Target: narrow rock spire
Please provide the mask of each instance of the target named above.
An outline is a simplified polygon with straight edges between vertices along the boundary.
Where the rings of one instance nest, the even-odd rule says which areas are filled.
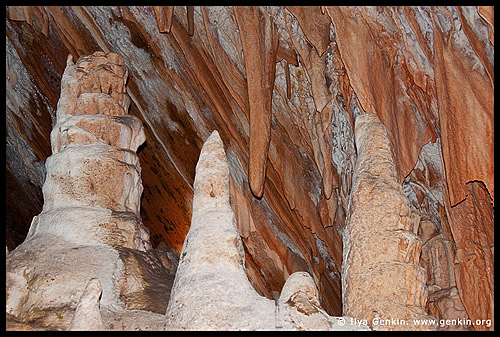
[[[194,186],[193,212],[191,226],[184,243],[166,314],[166,327],[178,329],[202,329],[217,330],[236,329],[240,330],[269,329],[274,328],[274,302],[258,295],[249,282],[244,269],[244,251],[237,228],[234,215],[229,202],[229,169],[222,141],[217,131],[214,131],[204,144],[197,164]]]
[[[230,203],[229,184],[229,168],[222,141],[217,131],[214,131],[204,144],[197,164],[194,186],[193,212],[190,230],[185,239],[170,298],[166,313],[166,329],[199,330],[349,330],[367,330],[366,326],[351,323],[350,318],[329,316],[321,307],[316,286],[311,276],[306,272],[296,272],[289,277],[277,302],[258,295],[248,280],[244,265],[244,251]]]
[[[100,297],[102,293],[102,287],[98,278],[92,278],[87,285],[76,307],[75,313],[70,326],[70,331],[100,331],[105,330],[100,311]]]
[[[348,212],[350,216],[343,233],[344,248],[343,253],[342,276],[343,314],[371,322],[380,322],[380,318],[389,320],[393,324],[374,325],[374,329],[401,330],[430,329],[425,325],[413,325],[413,319],[430,319],[424,309],[427,297],[426,276],[423,268],[419,266],[420,240],[412,231],[411,211],[397,179],[396,171],[385,126],[380,121],[376,114],[368,113],[357,116],[355,123],[355,138],[358,155],[355,168],[350,202]]]

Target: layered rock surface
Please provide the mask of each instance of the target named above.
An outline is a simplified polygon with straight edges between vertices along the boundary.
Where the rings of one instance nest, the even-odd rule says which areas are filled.
[[[26,241],[7,255],[7,313],[26,321],[34,321],[50,327],[67,328],[72,320],[71,329],[105,329],[100,317],[99,302],[106,308],[116,310],[145,309],[155,312],[163,311],[166,307],[176,262],[175,256],[162,249],[153,250],[149,241],[149,232],[142,223],[140,215],[140,198],[142,193],[141,170],[135,151],[145,140],[142,124],[136,117],[127,115],[128,99],[125,90],[127,71],[120,55],[97,52],[92,55],[81,57],[75,65],[70,57],[61,83],[62,90],[57,113],[57,122],[51,135],[53,154],[46,161],[46,178],[43,186],[44,202],[42,213],[34,217]],[[76,308],[75,317],[71,318]]]

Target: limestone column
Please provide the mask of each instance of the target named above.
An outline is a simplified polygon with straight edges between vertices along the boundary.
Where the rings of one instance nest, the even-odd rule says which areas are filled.
[[[26,241],[7,255],[7,312],[23,320],[40,319],[47,325],[60,324],[62,329],[68,326],[78,301],[89,281],[96,277],[102,286],[101,306],[115,309],[143,309],[163,298],[164,304],[159,304],[161,311],[166,308],[168,293],[161,296],[153,294],[148,299],[147,291],[151,284],[164,290],[168,272],[151,249],[148,230],[143,225],[140,216],[140,199],[142,192],[141,170],[136,150],[145,140],[143,125],[137,117],[128,115],[129,99],[126,90],[128,71],[121,56],[111,53],[96,52],[92,55],[81,57],[75,65],[70,55],[61,83],[61,94],[57,109],[57,120],[51,135],[52,155],[46,160],[46,178],[43,186],[44,204],[42,212],[34,217]]]
[[[150,247],[148,230],[142,225],[139,215],[142,190],[141,170],[136,152],[137,148],[146,140],[142,124],[135,116],[128,115],[129,101],[125,86],[128,74],[122,58],[118,54],[98,52],[90,56],[84,56],[74,65],[70,58],[61,83],[61,97],[58,103],[57,122],[51,134],[52,155],[46,161],[47,174],[43,188],[44,204],[42,213],[34,219],[28,237],[44,234],[58,235],[76,244],[100,244],[115,245],[144,251]]]
[[[355,139],[358,156],[354,172],[347,222],[343,234],[344,243],[342,273],[343,305],[343,314],[371,322],[374,329],[389,330],[402,330],[429,329],[424,325],[414,325],[412,319],[430,319],[424,309],[427,301],[426,276],[424,269],[418,265],[421,245],[419,238],[412,231],[413,226],[409,205],[396,178],[396,172],[385,127],[376,114],[368,113],[357,116],[355,123]]]

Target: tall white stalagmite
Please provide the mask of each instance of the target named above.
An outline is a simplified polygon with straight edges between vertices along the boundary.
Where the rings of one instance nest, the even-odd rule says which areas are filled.
[[[172,278],[149,243],[149,232],[142,223],[140,215],[140,200],[143,189],[139,161],[136,151],[145,140],[144,129],[139,119],[128,114],[129,100],[126,90],[128,71],[121,56],[113,53],[96,52],[92,55],[83,56],[74,64],[70,55],[61,83],[61,96],[58,103],[57,120],[51,134],[52,155],[46,161],[46,177],[43,187],[44,203],[42,212],[34,217],[26,240],[14,250],[7,254],[6,269],[7,288],[6,311],[21,320],[35,320],[42,325],[67,329],[80,296],[91,278],[98,278],[102,287],[101,306],[115,310],[144,309],[161,312],[165,310]],[[80,315],[80,319],[75,321],[78,329],[85,329],[85,315]],[[94,328],[88,321],[87,329]]]
[[[311,276],[306,272],[297,272],[290,275],[277,302],[258,295],[248,280],[244,266],[244,251],[230,203],[229,182],[229,169],[222,141],[217,131],[214,131],[204,144],[197,164],[194,186],[193,214],[190,229],[185,239],[166,314],[166,329],[210,330],[367,330],[366,326],[353,324],[349,317],[338,318],[329,316],[321,307],[316,286]]]
[[[229,202],[229,169],[222,141],[215,130],[204,144],[197,164],[194,186],[193,214],[190,229],[184,243],[166,314],[166,326],[170,328],[189,329],[274,329],[274,301],[259,296],[249,282],[244,269],[244,252],[235,221],[234,215]]]

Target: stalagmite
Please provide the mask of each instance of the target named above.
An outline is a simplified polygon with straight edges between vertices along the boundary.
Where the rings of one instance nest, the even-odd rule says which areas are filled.
[[[420,240],[412,231],[411,213],[407,201],[397,180],[395,168],[385,127],[376,114],[368,113],[357,116],[355,124],[355,138],[358,154],[354,175],[349,210],[350,216],[343,233],[344,246],[342,272],[343,306],[344,314],[366,320],[373,325],[374,329],[402,330],[429,329],[430,326],[413,324],[413,319],[431,319],[424,310],[427,298],[426,276],[423,268],[418,265],[420,253]],[[386,320],[390,320],[388,324],[378,324]]]
[[[199,330],[300,330],[308,329],[319,330],[367,330],[366,326],[355,324],[347,317],[331,317],[321,307],[318,296],[318,291],[311,276],[306,272],[298,272],[291,275],[287,280],[277,303],[257,294],[248,280],[244,265],[245,257],[234,214],[230,205],[229,182],[229,169],[222,141],[215,130],[204,144],[197,164],[194,186],[193,212],[191,226],[184,243],[166,314],[166,329]]]
[[[115,309],[148,309],[159,312],[165,309],[169,294],[168,273],[156,251],[151,249],[148,230],[143,226],[140,216],[140,200],[142,192],[141,170],[135,150],[146,140],[142,125],[136,117],[127,115],[129,102],[125,86],[128,72],[121,57],[113,53],[96,52],[92,55],[81,57],[75,65],[70,55],[61,85],[61,96],[58,103],[57,122],[51,133],[52,154],[46,161],[46,178],[43,187],[44,203],[42,212],[34,217],[26,240],[7,256],[6,266],[7,294],[6,302],[7,312],[23,320],[43,319],[42,325],[51,325],[49,313],[53,313],[60,328],[66,329],[80,298],[80,306],[94,300],[102,285],[101,305]],[[73,328],[81,329],[97,327],[86,326],[78,312],[73,321]],[[164,290],[160,296],[151,290],[151,286]],[[94,280],[86,285],[93,278],[99,278],[98,286]]]
[[[247,278],[244,267],[244,251],[237,229],[234,215],[229,202],[229,168],[222,142],[217,131],[214,131],[204,144],[196,168],[194,188],[193,212],[191,226],[184,243],[166,314],[166,326],[171,328],[188,329],[207,329],[214,330],[240,329],[249,330],[274,328],[274,302],[258,295],[252,287]]]
[[[100,311],[99,300],[102,293],[102,287],[99,279],[93,278],[88,283],[77,305],[74,316],[71,322],[70,329],[72,331],[102,331],[104,328]]]
[[[285,330],[340,330],[344,331],[363,330],[370,330],[367,326],[360,321],[350,317],[335,317],[329,316],[321,306],[319,300],[318,291],[313,279],[307,272],[296,272],[289,276],[282,289],[278,302],[276,315],[279,326]]]

